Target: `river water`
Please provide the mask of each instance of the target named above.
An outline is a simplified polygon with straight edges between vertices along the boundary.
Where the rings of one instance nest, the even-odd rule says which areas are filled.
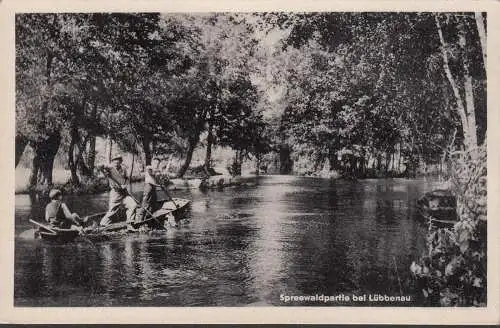
[[[25,230],[31,228],[28,218],[42,216],[43,211],[25,195],[16,195],[15,226],[16,231],[15,252],[14,306],[286,306],[291,305],[350,306],[421,305],[420,294],[414,291],[410,282],[409,266],[425,249],[425,227],[417,218],[416,201],[423,193],[435,187],[435,182],[424,180],[388,179],[351,181],[287,176],[263,176],[254,179],[252,185],[228,188],[222,191],[203,192],[196,190],[174,191],[174,196],[192,199],[192,205],[186,222],[163,233],[121,235],[107,240],[59,245],[18,237]],[[70,208],[83,216],[106,210],[108,194],[67,198]],[[352,295],[402,295],[411,297],[410,302],[352,302]],[[284,302],[284,296],[317,295],[338,296],[335,302]]]

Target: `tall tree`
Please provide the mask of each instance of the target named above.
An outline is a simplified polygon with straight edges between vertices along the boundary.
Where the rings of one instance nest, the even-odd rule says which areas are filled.
[[[440,42],[443,61],[443,68],[450,85],[453,91],[456,108],[460,116],[461,123],[464,140],[464,144],[467,149],[475,149],[478,145],[478,127],[476,121],[476,103],[473,86],[473,81],[474,77],[472,70],[471,56],[477,56],[478,50],[474,49],[479,41],[481,45],[480,52],[483,60],[485,60],[485,46],[483,42],[485,34],[484,26],[481,19],[472,14],[465,14],[458,16],[448,15],[448,21],[453,21],[454,25],[451,33],[454,38],[454,48],[445,40],[440,15],[435,15],[435,21]],[[477,23],[479,36],[479,40],[475,41],[471,41],[472,27],[472,23]],[[455,54],[455,75],[452,69],[450,62],[450,53]]]
[[[62,26],[66,17],[54,14],[25,14],[16,16],[16,134],[22,143],[16,143],[20,148],[17,153],[21,153],[22,146],[28,144],[33,148],[34,154],[31,166],[30,186],[43,185],[51,185],[53,163],[61,142],[61,131],[65,122],[66,114],[57,98],[64,92],[64,80],[69,76],[64,64],[65,60],[64,45],[67,41],[62,32]]]

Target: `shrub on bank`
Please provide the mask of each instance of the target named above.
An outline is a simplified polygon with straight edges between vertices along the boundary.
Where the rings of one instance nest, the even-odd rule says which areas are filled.
[[[412,263],[410,269],[415,279],[415,285],[422,294],[428,305],[454,306],[486,306],[487,276],[487,229],[486,210],[487,188],[487,171],[486,167],[487,159],[486,147],[484,146],[479,149],[464,153],[458,153],[452,160],[452,167],[450,181],[452,191],[457,199],[457,213],[460,220],[451,228],[430,228],[427,237],[427,253],[418,261]]]
[[[27,188],[19,193],[32,193],[37,194],[39,198],[47,198],[50,190],[54,188],[59,189],[66,195],[74,195],[91,194],[95,194],[105,192],[109,190],[109,185],[107,179],[102,177],[98,177],[85,180],[79,184],[74,184],[69,182],[62,184],[55,184],[51,186],[40,186],[32,188]]]
[[[60,189],[64,194],[69,195],[97,194],[109,191],[109,186],[108,179],[101,175],[100,176],[87,178],[82,178],[79,184],[75,184],[70,181],[63,183],[56,183],[51,186],[46,185],[33,187],[31,188],[27,187],[15,192],[20,194],[27,193],[33,193],[43,198],[48,196],[49,191],[54,188]],[[131,182],[139,182],[144,180],[143,174],[136,174],[131,177]]]
[[[101,177],[96,178],[92,178],[81,182],[80,184],[76,185],[69,182],[62,186],[62,191],[63,189],[64,194],[74,194],[78,195],[85,194],[95,194],[105,192],[109,190],[109,185],[107,179]]]

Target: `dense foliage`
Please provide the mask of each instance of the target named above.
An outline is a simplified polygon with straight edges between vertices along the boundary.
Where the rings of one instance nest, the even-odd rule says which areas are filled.
[[[125,151],[144,154],[144,164],[149,164],[154,153],[162,152],[188,154],[182,174],[189,165],[191,155],[203,131],[208,130],[212,136],[213,141],[239,149],[257,150],[252,144],[261,119],[256,106],[258,92],[249,79],[249,59],[256,43],[251,37],[251,32],[237,15],[164,16],[157,14],[25,14],[16,16],[16,82],[17,86],[16,109],[16,166],[28,144],[34,151],[30,185],[51,185],[54,158],[60,148],[66,150],[73,183],[79,184],[81,176],[92,176],[95,158],[95,136],[108,138],[110,154],[113,140]],[[211,160],[207,151],[207,166]]]
[[[283,56],[284,77],[287,81],[285,113],[282,118],[289,144],[293,145],[297,153],[317,160],[316,167],[321,167],[327,158],[332,169],[341,169],[346,164],[336,162],[344,154],[353,154],[355,159],[353,163],[359,175],[366,175],[368,166],[380,171],[401,170],[402,164],[439,163],[451,141],[455,141],[455,147],[470,141],[475,146],[484,139],[486,123],[486,98],[484,92],[485,70],[482,64],[481,49],[472,14],[460,16],[410,13],[400,14],[361,13],[333,15],[326,13],[300,15],[294,20]],[[455,39],[460,32],[464,28],[463,34],[472,41],[462,50],[463,42]],[[449,21],[439,34],[436,19]],[[466,97],[468,118],[460,120]],[[455,78],[451,86],[446,76],[448,69]],[[449,41],[445,45],[439,40],[442,33]],[[472,115],[475,121],[473,130],[468,128]],[[451,92],[458,88],[458,98]],[[455,129],[459,132],[457,138],[453,137]],[[445,53],[445,59],[441,56],[442,48]]]
[[[270,150],[280,154],[282,172],[290,172],[302,158],[311,164],[309,173],[327,169],[360,176],[411,173],[418,165],[445,163],[445,148],[478,145],[484,140],[486,121],[485,73],[481,34],[476,27],[485,22],[482,15],[466,14],[370,13],[309,13],[219,14],[192,15],[128,14],[22,14],[16,16],[16,166],[27,144],[33,149],[31,186],[50,185],[54,158],[58,152],[66,152],[73,183],[93,175],[96,137],[107,138],[111,155],[113,141],[126,151],[141,155],[147,165],[154,154],[172,154],[185,159],[178,173],[181,177],[189,166],[195,147],[206,146],[205,167],[210,169],[212,148],[218,145],[234,148],[236,165],[252,154],[258,163]]]

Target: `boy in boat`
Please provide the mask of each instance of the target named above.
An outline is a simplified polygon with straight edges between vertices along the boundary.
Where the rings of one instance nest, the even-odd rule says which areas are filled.
[[[160,161],[157,157],[152,160],[152,165],[147,166],[145,169],[145,182],[143,196],[140,209],[138,209],[135,223],[138,224],[146,219],[157,211],[159,208],[157,200],[157,189],[161,185],[158,180],[160,172],[159,167]],[[169,213],[167,216],[167,221],[172,222],[173,218],[172,214]]]
[[[57,189],[52,189],[49,194],[49,198],[52,200],[47,204],[45,211],[45,218],[52,226],[63,229],[73,229],[82,230],[82,224],[83,220],[76,213],[72,213],[69,209],[67,205],[62,201],[63,197],[61,191]]]
[[[155,158],[152,161],[152,165],[146,166],[145,171],[145,176],[143,196],[142,198],[141,207],[138,209],[136,219],[136,224],[140,223],[157,210],[157,188],[159,184],[157,180],[157,176],[159,173],[158,169],[159,163],[159,159]]]
[[[131,224],[133,222],[137,205],[132,197],[128,194],[127,187],[127,182],[128,178],[126,169],[122,164],[123,160],[121,156],[117,156],[111,159],[111,165],[103,166],[100,167],[108,178],[111,189],[109,195],[109,208],[107,212],[100,222],[100,226],[106,226],[110,224],[116,216],[123,204],[126,210],[126,220],[129,230],[134,230]]]

